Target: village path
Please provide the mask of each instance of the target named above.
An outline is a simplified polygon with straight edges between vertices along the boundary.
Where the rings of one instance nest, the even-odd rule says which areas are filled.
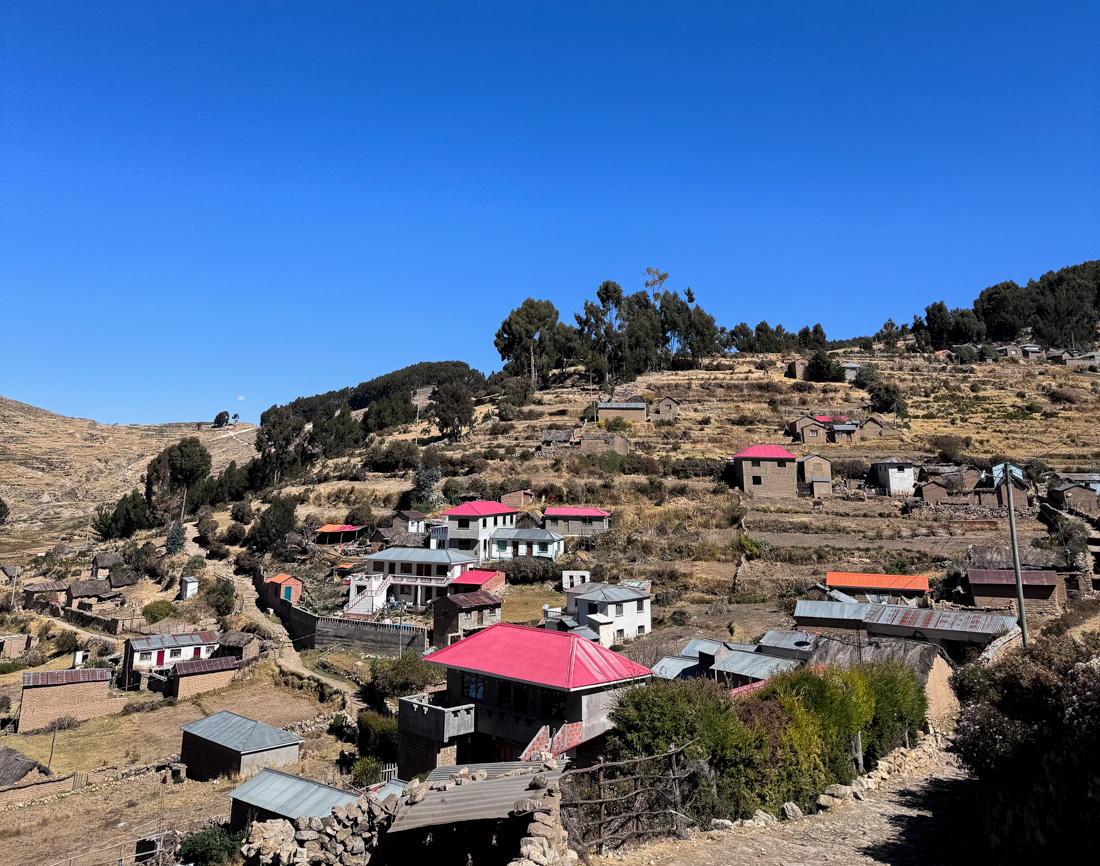
[[[366,707],[354,684],[318,673],[305,665],[291,637],[281,620],[276,617],[270,618],[263,613],[258,593],[251,577],[235,574],[229,561],[207,561],[207,567],[215,576],[232,581],[238,597],[242,602],[242,612],[246,618],[262,626],[264,631],[280,646],[278,663],[286,669],[305,676],[311,676],[344,693],[348,702],[348,712],[353,716]],[[188,534],[185,544],[185,553],[189,556],[204,556],[205,552]]]
[[[880,863],[895,866],[970,866],[982,856],[977,846],[973,804],[977,782],[955,765],[953,756],[940,752],[936,763],[918,776],[892,776],[862,802],[856,801],[792,822],[784,822],[765,828],[741,828],[730,832],[700,834],[687,840],[649,845],[620,857],[599,858],[605,866],[622,863],[628,866],[808,866],[825,863],[835,866],[866,866]]]

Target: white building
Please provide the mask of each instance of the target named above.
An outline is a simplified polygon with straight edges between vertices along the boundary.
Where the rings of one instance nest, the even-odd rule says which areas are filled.
[[[504,560],[523,557],[543,558],[555,561],[564,551],[564,536],[544,529],[527,529],[503,528],[493,531],[490,558],[496,560]]]
[[[650,594],[642,588],[625,584],[584,583],[566,591],[567,603],[565,610],[547,610],[545,628],[555,630],[580,632],[604,647],[620,644],[649,633],[651,628]]]
[[[871,464],[871,480],[878,489],[885,491],[887,495],[894,497],[905,497],[912,496],[915,491],[914,463],[894,456]]]
[[[390,548],[365,557],[369,569],[362,573],[353,573],[350,577],[349,598],[344,607],[344,613],[367,615],[372,614],[393,602],[404,602],[419,607],[449,594],[449,585],[474,565],[474,558],[450,550],[419,548]]]
[[[518,512],[513,508],[494,501],[478,500],[461,504],[443,513],[447,521],[446,545],[449,550],[468,552],[479,563],[495,557],[490,549],[494,532],[501,529],[514,529]],[[437,533],[432,531],[433,547],[438,543]]]

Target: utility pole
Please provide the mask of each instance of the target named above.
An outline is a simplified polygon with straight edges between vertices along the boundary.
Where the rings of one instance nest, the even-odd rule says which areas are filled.
[[[1006,486],[1009,515],[1010,541],[1017,594],[1018,608],[1018,620],[1021,631],[1022,643],[1026,648],[1028,641],[1028,635],[1025,611],[1024,595],[1018,549],[1013,493],[1012,464],[1006,462],[1002,465],[1004,472],[1004,477],[1002,483]]]

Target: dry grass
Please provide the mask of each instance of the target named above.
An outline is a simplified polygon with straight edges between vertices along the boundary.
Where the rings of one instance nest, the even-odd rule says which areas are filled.
[[[563,607],[566,599],[564,594],[544,587],[511,587],[504,597],[502,611],[502,621],[513,623],[526,623],[541,619],[543,605],[554,607]]]

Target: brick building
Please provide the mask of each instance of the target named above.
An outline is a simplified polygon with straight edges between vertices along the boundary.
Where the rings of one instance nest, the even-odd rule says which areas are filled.
[[[1079,482],[1065,481],[1048,488],[1048,499],[1051,505],[1063,510],[1071,510],[1094,516],[1100,513],[1100,502],[1096,493],[1089,485]]]
[[[506,577],[504,571],[483,569],[471,569],[464,572],[453,580],[448,587],[449,593],[467,593],[482,590],[495,594],[499,596],[505,587]]]
[[[975,607],[1016,610],[1018,602],[1014,571],[1010,569],[967,569],[967,579]],[[1065,585],[1056,572],[1043,570],[1022,570],[1021,575],[1023,587],[1025,612],[1029,615],[1059,615],[1064,609],[1067,600]]]
[[[178,662],[168,675],[164,693],[168,696],[183,699],[199,694],[228,686],[239,669],[239,663],[236,658],[225,656],[220,657]]]
[[[613,452],[624,455],[630,453],[631,448],[629,440],[620,434],[585,434],[575,443],[579,454],[601,454],[609,452]]]
[[[648,419],[648,405],[644,402],[602,402],[598,404],[597,419],[600,423],[615,418],[621,418],[632,423],[645,423]]]
[[[68,584],[60,581],[45,581],[26,585],[23,589],[24,595],[24,607],[30,609],[40,604],[58,603],[65,598],[68,588]]]
[[[797,460],[798,483],[809,486],[811,495],[814,499],[832,496],[831,461],[817,454],[804,457]]]
[[[286,601],[293,605],[297,604],[300,599],[302,591],[302,582],[290,575],[281,573],[271,577],[265,578],[263,586],[267,602],[271,604],[278,600]]]
[[[797,457],[779,446],[757,445],[745,449],[730,458],[734,465],[734,477],[736,485],[747,495],[754,498],[797,498]]]
[[[109,691],[111,672],[103,667],[70,670],[24,673],[19,716],[19,731],[24,732],[47,729],[58,719],[70,717],[80,721],[121,711],[126,702],[125,697],[111,698]]]

